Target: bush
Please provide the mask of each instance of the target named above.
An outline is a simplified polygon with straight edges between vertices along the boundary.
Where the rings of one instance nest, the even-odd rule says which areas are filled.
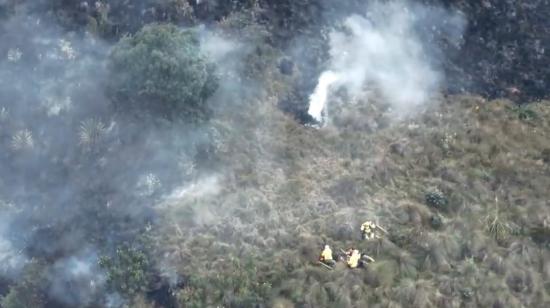
[[[146,26],[140,31],[134,35],[123,38],[114,48],[109,58],[109,94],[117,111],[125,114],[129,113],[140,117],[147,116],[158,116],[170,120],[180,119],[192,123],[202,122],[210,117],[211,111],[206,102],[207,98],[213,94],[218,86],[218,80],[214,73],[214,66],[206,60],[205,56],[201,53],[198,39],[193,31],[183,31],[172,25],[160,25],[156,24]]]
[[[448,200],[444,195],[443,193],[437,190],[432,190],[434,191],[430,191],[425,194],[425,200],[427,205],[434,208],[441,210],[445,210],[447,208],[448,204]]]

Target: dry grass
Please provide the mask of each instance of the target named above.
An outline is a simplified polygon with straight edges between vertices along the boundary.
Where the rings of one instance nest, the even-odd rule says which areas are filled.
[[[406,121],[382,123],[388,121],[382,106],[375,103],[337,106],[331,109],[332,123],[320,130],[301,126],[277,110],[273,101],[241,111],[240,117],[249,119],[239,124],[231,114],[220,120],[236,127],[227,137],[228,150],[222,159],[227,168],[219,175],[221,190],[215,194],[181,198],[163,206],[161,212],[166,220],[165,229],[159,232],[159,255],[181,274],[202,283],[192,283],[179,294],[182,306],[246,306],[258,302],[277,307],[363,307],[367,306],[386,307],[413,306],[417,307],[500,306],[544,306],[549,304],[548,242],[534,242],[529,231],[550,217],[550,211],[547,205],[550,168],[544,152],[549,148],[550,110],[547,103],[530,105],[537,118],[520,117],[511,102],[503,100],[487,101],[479,97],[456,96],[436,99],[437,105]],[[340,264],[330,271],[315,264],[318,254],[325,243],[337,250],[355,246],[373,256],[378,261],[361,270],[350,270]],[[359,226],[366,219],[375,220],[390,232],[386,239],[370,242],[361,241]],[[447,209],[443,210],[425,205],[425,193],[435,188],[448,199]],[[209,213],[210,219],[193,219],[201,213]],[[235,260],[251,263],[245,271]],[[438,227],[432,223],[435,216],[442,224]],[[495,195],[500,202],[495,206]]]

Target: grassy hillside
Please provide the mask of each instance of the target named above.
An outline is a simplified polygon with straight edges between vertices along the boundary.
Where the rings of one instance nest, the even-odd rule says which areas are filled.
[[[407,120],[395,121],[381,102],[345,104],[331,108],[332,122],[321,130],[300,125],[267,103],[218,121],[224,172],[198,181],[195,187],[190,187],[185,197],[175,198],[158,207],[166,221],[158,236],[158,253],[166,257],[166,267],[176,269],[189,283],[176,295],[183,306],[245,306],[268,302],[277,307],[364,307],[369,306],[392,307],[405,306],[426,307],[492,306],[497,307],[544,306],[550,303],[550,255],[548,251],[550,236],[550,210],[548,206],[550,109],[545,102],[519,108],[505,100],[487,101],[478,97],[452,96],[433,100],[433,105]],[[323,244],[329,244],[336,250],[357,247],[377,259],[365,269],[349,270],[341,263],[332,271],[315,264]],[[359,227],[362,221],[377,220],[390,234],[379,240],[361,241]],[[431,206],[425,201],[428,194],[437,194],[447,202]]]
[[[152,0],[130,1],[0,0],[0,219],[0,307],[34,307],[454,307],[550,307],[550,168],[550,130],[548,32],[545,13],[550,11],[549,1],[524,2],[485,0],[476,4],[461,0],[336,1],[324,0]],[[350,270],[341,262],[331,270],[317,263],[322,248],[328,243],[336,253],[354,246],[377,260],[363,269]],[[321,102],[330,83],[320,82],[327,73],[333,76],[326,126],[316,127],[308,111],[309,101]],[[364,241],[359,226],[370,219],[389,231],[378,240]]]

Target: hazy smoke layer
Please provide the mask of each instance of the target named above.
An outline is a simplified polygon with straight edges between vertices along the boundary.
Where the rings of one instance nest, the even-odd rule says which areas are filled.
[[[124,243],[129,243],[158,218],[152,205],[178,187],[185,186],[202,172],[201,165],[217,152],[220,143],[217,130],[211,126],[191,128],[183,125],[152,125],[116,116],[110,106],[109,98],[104,95],[106,77],[105,64],[111,45],[86,33],[66,33],[54,23],[45,21],[40,16],[23,13],[0,22],[0,94],[0,233],[0,288],[22,283],[25,270],[33,260],[41,261],[38,267],[49,288],[37,291],[47,297],[53,306],[81,307],[106,300],[113,301],[115,297],[103,299],[106,289],[104,272],[97,264],[99,256],[109,255]],[[201,39],[204,51],[219,65],[222,72],[233,70],[237,60],[228,61],[228,53],[236,51],[235,44],[204,30]],[[181,194],[197,195],[203,184],[199,183]],[[234,83],[219,90],[237,92],[238,83]],[[221,80],[230,79],[224,75]]]
[[[440,9],[410,4],[403,1],[394,1],[387,3],[376,2],[369,6],[365,16],[353,15],[345,19],[341,27],[330,33],[330,69],[321,75],[318,85],[310,99],[310,115],[320,121],[321,110],[325,109],[330,86],[343,87],[352,95],[356,95],[366,87],[379,93],[390,103],[398,114],[403,114],[426,102],[429,97],[437,90],[443,79],[441,74],[434,65],[435,46],[431,46],[420,38],[417,29],[426,24],[432,24],[432,31],[438,31],[439,26],[447,32],[461,33],[465,23],[460,16]]]

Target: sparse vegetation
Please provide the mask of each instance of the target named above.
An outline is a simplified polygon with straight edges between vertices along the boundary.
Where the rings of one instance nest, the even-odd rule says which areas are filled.
[[[469,114],[469,110],[479,102],[478,97],[450,97],[439,108],[449,128],[456,128],[455,147],[462,151],[460,155],[451,152],[448,159],[428,162],[424,157],[441,150],[428,133],[438,126],[437,121],[419,125],[411,132],[403,122],[370,132],[346,130],[349,121],[316,132],[302,127],[287,118],[277,118],[268,127],[260,129],[260,139],[250,135],[234,136],[234,143],[246,148],[254,144],[256,165],[265,166],[253,173],[255,181],[240,181],[236,178],[224,183],[229,187],[246,187],[246,195],[230,189],[214,199],[205,198],[199,207],[220,210],[220,199],[225,200],[220,220],[234,222],[182,228],[182,249],[193,255],[255,255],[255,266],[264,270],[272,287],[264,301],[269,302],[282,298],[292,301],[294,305],[329,306],[347,302],[350,307],[383,304],[390,300],[396,303],[409,303],[411,299],[421,307],[437,306],[438,302],[472,305],[492,305],[498,302],[521,302],[520,296],[500,297],[501,292],[524,286],[505,282],[509,270],[516,264],[502,247],[527,236],[520,231],[522,225],[534,223],[525,213],[533,211],[545,215],[549,214],[535,198],[545,198],[544,185],[533,185],[545,179],[537,161],[544,143],[550,110],[543,109],[536,133],[528,129],[531,124],[522,121],[504,122],[501,118],[485,116],[513,103],[505,101],[488,101],[482,114]],[[332,271],[311,264],[324,243],[340,248],[357,245],[378,260],[363,272],[337,267]],[[390,235],[383,240],[372,242],[359,242],[358,226],[368,217],[378,217],[382,226],[389,226]],[[500,172],[502,158],[519,152],[521,148],[534,158],[519,160],[514,168],[521,171],[509,179],[532,184],[521,187],[490,175]],[[197,272],[213,280],[221,272],[230,274],[234,267],[194,258],[182,268],[182,273]],[[493,160],[478,160],[486,151],[461,128],[479,122],[478,133],[483,140],[493,139],[507,150],[496,154]],[[412,133],[415,137],[409,138],[404,155],[388,155],[382,164],[379,159],[395,140],[400,140]],[[406,292],[387,293],[409,279],[424,279],[411,296]],[[280,147],[286,153],[296,151],[292,156],[282,160],[271,161],[262,149]],[[362,110],[357,107],[347,107],[358,113],[357,121],[365,121],[378,115],[372,110]],[[273,126],[292,131],[291,137],[280,144]],[[517,142],[517,136],[502,133],[501,126],[511,126],[513,130],[530,141]],[[522,215],[512,214],[512,203],[527,198],[531,201],[516,209]],[[175,220],[178,202],[166,208],[166,214]],[[252,216],[260,207],[261,201],[267,203],[267,214]],[[213,236],[204,242],[191,240],[193,234],[205,237],[205,231]],[[497,192],[509,196],[499,201],[498,212],[493,197]],[[481,281],[499,286],[479,291]],[[540,229],[533,228],[529,235],[542,240]],[[236,163],[230,154],[221,158],[228,164]],[[351,152],[360,153],[362,159],[349,160]],[[392,174],[391,180],[378,176],[378,172]],[[528,247],[540,247],[536,241],[526,241]],[[531,255],[537,264],[544,261],[540,256]],[[501,263],[481,262],[488,258],[494,258]],[[280,169],[287,175],[269,171]],[[219,243],[213,246],[209,244],[215,238]],[[172,237],[159,235],[166,242]],[[332,110],[335,116],[344,110]],[[545,287],[541,284],[536,287],[540,292]],[[293,161],[292,168],[286,165],[289,160]],[[182,264],[175,257],[174,264]],[[264,179],[263,172],[271,175]],[[201,292],[199,287],[191,293]],[[159,229],[160,234],[169,234]]]

